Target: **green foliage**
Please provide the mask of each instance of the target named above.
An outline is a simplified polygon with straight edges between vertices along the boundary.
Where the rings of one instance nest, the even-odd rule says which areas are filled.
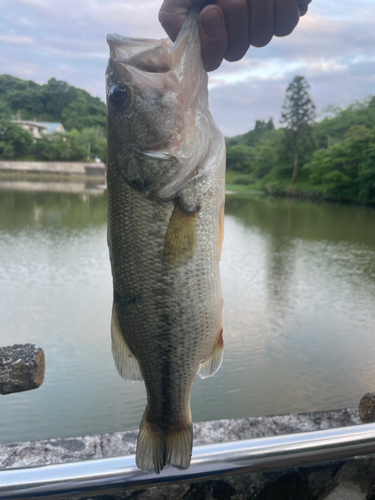
[[[246,174],[251,174],[254,179],[259,179],[268,174],[279,159],[279,152],[281,145],[283,134],[283,130],[275,130],[271,119],[267,122],[257,120],[254,129],[242,136],[232,139],[227,139],[227,168],[234,171]]]
[[[103,130],[90,128],[79,131],[74,129],[64,134],[59,133],[44,135],[35,144],[32,154],[35,159],[53,161],[79,161],[92,160],[98,157],[103,161],[106,161],[106,140]]]
[[[105,104],[98,98],[93,97],[85,91],[69,85],[68,83],[51,78],[46,85],[39,85],[31,81],[27,81],[7,75],[0,75],[0,159],[28,159],[58,161],[74,161],[93,160],[96,156],[106,162],[106,139]],[[61,122],[67,132],[63,134],[59,133],[43,135],[41,139],[35,141],[30,134],[15,123],[9,121],[16,118],[27,120]]]
[[[350,105],[344,110],[337,108],[327,110],[329,115],[319,122],[315,123],[313,127],[313,131],[317,148],[326,148],[343,139],[350,128],[357,126],[362,126],[372,129],[375,125],[375,96],[362,102],[357,101]]]
[[[270,132],[275,129],[272,118],[267,123],[263,120],[256,120],[254,129],[241,136],[239,136],[232,138],[228,138],[226,142],[227,146],[234,146],[238,144],[244,144],[251,147],[256,145],[259,141],[265,139],[270,136]]]
[[[230,170],[227,168],[226,167],[225,177],[226,183],[231,183],[233,179],[237,176],[238,176],[238,173]]]
[[[307,162],[311,160],[312,155],[316,149],[316,145],[312,127],[308,124],[306,124],[297,132],[287,128],[283,129],[283,139],[280,145],[279,154],[279,162],[288,167],[288,175],[290,178],[296,150],[298,154],[298,165],[301,167]]]
[[[311,183],[319,189],[321,193],[337,198],[370,202],[375,202],[375,126],[370,130],[363,126],[350,127],[345,139],[324,150],[315,151],[312,160],[304,169],[310,173],[309,179]]]
[[[71,130],[74,128],[81,131],[84,128],[100,127],[104,130],[106,126],[105,107],[104,103],[97,98],[97,102],[89,102],[82,97],[80,97],[69,104],[63,111],[61,117],[61,122],[67,130]]]
[[[250,174],[242,174],[237,176],[232,180],[232,184],[237,185],[249,185],[249,184],[254,182],[254,179],[252,175]]]
[[[287,88],[282,110],[281,122],[286,124],[286,147],[292,151],[294,156],[294,161],[292,182],[296,183],[298,174],[298,170],[300,157],[300,153],[313,148],[313,142],[311,124],[315,118],[315,106],[308,93],[309,85],[304,76],[296,76],[292,81]]]
[[[252,149],[244,144],[237,144],[232,146],[227,146],[227,168],[233,171],[240,172],[248,172],[251,166],[252,154]]]
[[[344,110],[333,106],[326,111],[326,117],[319,122],[311,123],[314,116],[315,107],[307,95],[308,83],[301,77],[296,77],[288,88],[283,110],[284,121],[287,127],[274,130],[273,122],[257,121],[254,129],[241,136],[226,139],[227,146],[228,168],[237,172],[237,177],[232,176],[228,182],[239,188],[251,184],[256,188],[262,188],[272,193],[317,196],[335,199],[375,203],[375,95],[362,102],[357,101]],[[290,176],[297,149],[299,167],[299,183],[291,184]],[[298,99],[302,107],[301,117],[297,112],[299,108]]]
[[[12,160],[21,156],[33,145],[33,138],[31,134],[14,123],[4,119],[0,119],[0,158]]]
[[[286,124],[287,129],[291,130],[297,133],[307,125],[312,123],[315,118],[315,106],[308,93],[310,86],[307,81],[303,76],[295,76],[287,88],[284,102],[282,108],[283,112],[281,118],[281,122]]]
[[[39,85],[31,81],[27,81],[7,75],[0,75],[0,118],[18,118],[26,120],[61,122],[66,130],[81,130],[92,127],[104,130],[106,125],[105,116],[105,104],[98,98],[92,96],[84,90],[69,85],[68,83],[51,78],[45,85]]]

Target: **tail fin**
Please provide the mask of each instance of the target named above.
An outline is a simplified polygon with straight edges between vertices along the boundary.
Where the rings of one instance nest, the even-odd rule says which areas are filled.
[[[181,469],[187,469],[190,464],[193,440],[193,431],[191,419],[186,425],[182,426],[177,430],[173,428],[170,432],[157,429],[147,421],[147,409],[146,407],[140,426],[136,452],[136,464],[139,469],[158,474],[168,465]]]

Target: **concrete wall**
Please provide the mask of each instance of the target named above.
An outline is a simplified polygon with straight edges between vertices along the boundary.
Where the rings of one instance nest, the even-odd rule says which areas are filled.
[[[0,191],[16,191],[39,192],[49,192],[75,194],[82,194],[99,195],[103,194],[106,188],[104,184],[104,177],[102,183],[98,185],[98,181],[91,181],[87,179],[78,182],[70,182],[66,181],[62,182],[58,180],[56,182],[48,181],[38,181],[8,180],[4,181],[0,179]]]
[[[219,478],[213,480],[166,486],[135,491],[126,491],[113,495],[89,496],[98,500],[148,499],[163,500],[299,500],[375,500],[375,458],[370,456],[306,466]],[[138,430],[101,435],[70,438],[64,438],[5,445],[0,445],[0,468],[10,468],[74,461],[134,454]],[[347,409],[306,414],[224,420],[194,424],[194,446],[198,445],[309,431],[361,424],[357,409]]]
[[[57,174],[80,175],[105,175],[105,164],[101,162],[100,163],[80,162],[42,162],[32,161],[28,162],[14,161],[0,161],[0,173],[23,173]]]

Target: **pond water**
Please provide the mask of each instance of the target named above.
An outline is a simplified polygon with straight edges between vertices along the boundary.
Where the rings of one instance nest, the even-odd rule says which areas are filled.
[[[214,377],[194,382],[191,403],[194,421],[331,409],[356,406],[364,393],[375,390],[375,210],[367,207],[256,197],[241,197],[229,195],[226,202],[225,235],[221,266],[224,301],[223,319],[225,350],[223,366]],[[6,442],[110,432],[137,428],[145,406],[144,384],[125,383],[117,374],[110,351],[111,278],[106,239],[106,193],[100,189],[85,189],[83,185],[72,193],[64,186],[61,192],[43,192],[46,188],[31,189],[17,192],[12,185],[0,193],[0,346],[31,342],[43,347],[46,357],[46,374],[44,384],[38,390],[0,397],[0,442]]]

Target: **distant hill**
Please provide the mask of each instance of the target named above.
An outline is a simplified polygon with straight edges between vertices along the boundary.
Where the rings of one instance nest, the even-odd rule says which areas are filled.
[[[35,120],[41,122],[61,122],[67,131],[74,129],[99,128],[105,130],[106,125],[105,110],[105,104],[98,97],[94,97],[84,90],[72,86],[65,82],[51,78],[45,85],[39,85],[30,80],[26,81],[9,75],[0,75],[0,119],[10,119],[18,118],[22,120]]]

